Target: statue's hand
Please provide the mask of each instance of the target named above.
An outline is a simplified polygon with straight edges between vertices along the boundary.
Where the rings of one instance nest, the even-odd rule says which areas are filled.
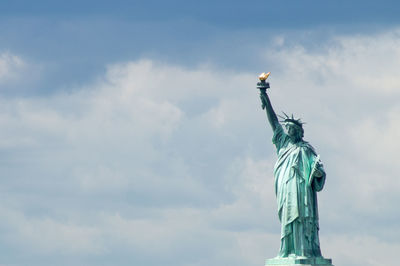
[[[315,173],[314,171],[314,176],[318,178],[322,177],[323,175],[323,174],[320,170],[316,169]]]

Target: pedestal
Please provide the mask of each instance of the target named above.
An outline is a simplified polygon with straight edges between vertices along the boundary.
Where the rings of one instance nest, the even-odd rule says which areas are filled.
[[[265,265],[267,266],[271,265],[276,266],[296,266],[300,265],[305,266],[334,266],[332,265],[332,261],[331,259],[319,258],[302,258],[296,257],[292,258],[288,257],[290,258],[279,258],[267,259]]]

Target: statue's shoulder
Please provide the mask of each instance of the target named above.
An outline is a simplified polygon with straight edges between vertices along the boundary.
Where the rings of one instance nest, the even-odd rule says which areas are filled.
[[[316,155],[317,154],[314,148],[309,142],[302,140],[299,144],[299,146],[312,153]]]

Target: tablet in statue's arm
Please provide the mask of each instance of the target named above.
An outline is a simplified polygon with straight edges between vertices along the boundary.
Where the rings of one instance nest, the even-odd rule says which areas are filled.
[[[317,192],[322,190],[324,186],[326,175],[322,162],[320,161],[320,157],[321,156],[317,155],[314,162],[313,167],[311,171],[309,179],[309,183],[313,188]]]

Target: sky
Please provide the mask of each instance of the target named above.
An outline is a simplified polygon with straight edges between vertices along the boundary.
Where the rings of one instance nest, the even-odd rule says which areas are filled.
[[[277,157],[271,141],[272,133],[256,89],[257,77],[262,72],[271,71],[269,95],[276,112],[292,113],[304,121],[305,137],[319,153],[328,176],[324,190],[318,193],[320,220],[321,252],[337,266],[397,265],[397,254],[400,249],[399,173],[398,152],[400,148],[400,4],[396,1],[290,1],[122,1],[39,1],[0,1],[0,239],[0,265],[61,265],[210,266],[264,265],[265,260],[276,256],[279,248],[280,228],[273,185],[273,167]]]

